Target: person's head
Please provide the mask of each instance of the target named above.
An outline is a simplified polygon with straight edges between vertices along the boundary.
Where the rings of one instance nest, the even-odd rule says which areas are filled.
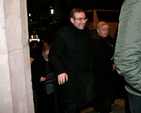
[[[37,43],[35,42],[30,42],[30,48],[35,50],[37,47]]]
[[[47,40],[43,42],[43,46],[49,46],[49,42]]]
[[[97,26],[97,31],[98,35],[104,38],[108,36],[109,32],[109,26],[107,22],[102,21],[98,23]]]
[[[83,10],[79,8],[74,8],[70,13],[70,20],[73,25],[80,30],[83,30],[85,26],[87,20],[84,10]]]
[[[36,32],[34,31],[32,31],[32,34],[36,34]]]
[[[48,61],[48,56],[50,48],[50,46],[46,46],[42,48],[42,55],[46,61],[47,59]]]

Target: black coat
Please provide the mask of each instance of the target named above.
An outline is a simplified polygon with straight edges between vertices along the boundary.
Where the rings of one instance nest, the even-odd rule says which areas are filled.
[[[94,61],[94,71],[96,78],[96,86],[97,95],[99,99],[104,99],[111,98],[112,96],[112,77],[113,79],[112,74],[113,74],[112,71],[113,67],[112,69],[113,61],[111,59],[113,56],[113,39],[108,36],[109,37],[104,38],[100,37],[97,33],[96,30],[94,30],[91,32],[93,45],[94,53],[94,59],[93,57]]]
[[[49,56],[49,59],[54,68],[54,71],[56,76],[62,73],[67,73],[68,75],[68,82],[62,85],[60,85],[60,99],[65,102],[72,102],[70,103],[77,102],[86,101],[87,98],[87,102],[88,101],[95,97],[94,86],[94,75],[92,71],[91,70],[92,66],[91,39],[90,32],[88,28],[84,28],[84,30],[80,30],[75,27],[71,24],[69,26],[64,28],[60,30],[56,33],[56,36],[51,48]]]
[[[44,82],[40,82],[40,77],[45,77],[47,74],[52,72],[52,68],[51,70],[50,65],[48,61],[44,61],[46,60],[41,56],[38,57],[33,61],[31,65],[32,79],[33,86],[36,92],[36,93],[40,95],[45,94],[44,86]]]
[[[47,94],[45,90],[45,86],[44,82],[40,82],[40,77],[45,77],[48,73],[52,73],[52,70],[51,69],[48,61],[44,61],[46,60],[41,56],[39,57],[38,57],[32,62],[31,66],[32,76],[33,90],[34,90],[36,95],[35,95],[34,95],[36,100],[38,100],[36,104],[37,104],[38,108],[40,111],[40,113],[53,113],[54,107],[54,93],[48,94]],[[36,96],[38,97],[36,99]]]

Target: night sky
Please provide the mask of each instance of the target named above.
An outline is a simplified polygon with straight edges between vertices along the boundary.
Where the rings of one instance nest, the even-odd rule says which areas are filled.
[[[124,0],[27,0],[27,4],[28,10],[37,10],[38,12],[39,8],[41,12],[47,10],[47,6],[48,8],[50,4],[51,5],[54,7],[58,7],[65,11],[68,10],[68,11],[75,7],[78,7],[84,9],[118,9],[118,10],[120,9],[122,4]]]
[[[29,30],[31,30],[31,31],[35,29],[35,27],[40,28],[38,27],[44,28],[47,30],[44,32],[48,32],[53,31],[53,32],[57,29],[62,26],[66,26],[68,24],[69,20],[69,14],[72,9],[76,7],[81,8],[85,10],[94,9],[101,9],[116,10],[120,10],[122,4],[124,0],[27,0],[27,9],[29,14],[30,12],[32,16],[30,17],[28,17],[29,25]],[[50,14],[50,10],[52,7],[55,11],[55,14],[53,15]],[[60,17],[60,19],[57,18]],[[31,20],[33,21],[30,21]],[[53,23],[54,22],[56,23]],[[50,24],[51,23],[53,24]]]

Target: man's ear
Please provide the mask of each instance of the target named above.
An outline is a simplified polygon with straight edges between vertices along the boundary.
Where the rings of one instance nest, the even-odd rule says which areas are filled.
[[[71,23],[74,23],[74,19],[72,18],[70,18]]]

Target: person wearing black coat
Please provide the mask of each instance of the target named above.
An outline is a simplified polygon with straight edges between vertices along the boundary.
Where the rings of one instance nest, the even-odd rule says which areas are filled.
[[[67,113],[78,113],[84,104],[85,104],[93,100],[95,96],[94,79],[94,75],[92,70],[92,66],[93,62],[92,55],[91,41],[90,30],[86,27],[85,26],[87,19],[83,10],[78,8],[75,8],[71,11],[70,16],[70,24],[66,27],[61,29],[57,32],[53,43],[50,51],[49,58],[52,65],[54,69],[55,75],[57,76],[58,80],[59,88],[60,100],[66,104],[67,108]]]
[[[46,86],[45,81],[47,80],[46,75],[53,72],[52,71],[52,70],[50,65],[48,61],[48,56],[50,47],[48,46],[42,48],[42,55],[41,55],[35,59],[34,60],[31,65],[32,78],[33,90],[34,90],[36,95],[37,95],[37,112],[42,113],[54,113],[54,87],[51,83],[51,89],[47,89],[46,91]]]
[[[114,49],[113,44],[113,39],[108,35],[109,31],[109,26],[106,22],[102,21],[98,23],[97,28],[96,30],[92,30],[91,32],[94,52],[94,71],[96,78],[96,85],[97,97],[94,106],[95,111],[97,111],[101,113],[109,113],[111,110],[112,101],[113,97],[112,80],[112,72],[115,68],[115,67],[112,60],[113,54],[114,51],[112,50]]]

